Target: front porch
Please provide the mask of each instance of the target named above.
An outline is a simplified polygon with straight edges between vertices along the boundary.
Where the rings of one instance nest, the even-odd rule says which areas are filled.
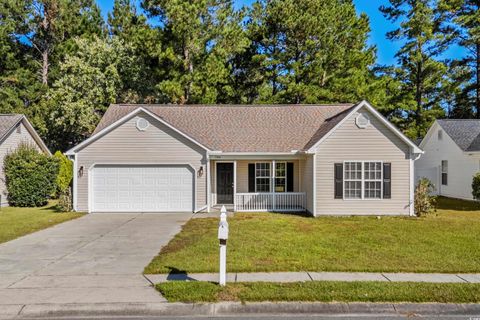
[[[217,208],[223,205],[237,212],[306,212],[307,204],[306,186],[305,188],[302,177],[303,173],[304,159],[253,160],[210,160],[210,208]]]

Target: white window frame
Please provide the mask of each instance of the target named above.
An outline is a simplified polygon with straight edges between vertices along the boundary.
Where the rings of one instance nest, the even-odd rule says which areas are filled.
[[[260,162],[255,162],[255,193],[266,193],[270,193],[272,189],[272,183],[271,179],[272,173],[272,162],[266,161],[258,161]],[[260,191],[260,192],[257,190],[257,179],[269,179],[269,190],[268,192],[264,191]],[[257,176],[257,164],[268,164],[269,166],[269,171],[270,171],[268,176]]]
[[[440,182],[442,186],[448,186],[448,160],[441,160],[441,170],[440,168],[441,173]],[[443,183],[443,177],[444,173],[446,176],[446,184]],[[444,172],[444,167],[443,165],[444,161],[446,165],[445,168],[446,169]]]
[[[274,163],[273,182],[274,180],[273,189],[274,187],[273,192],[278,193],[286,193],[287,191],[287,184],[288,186],[287,177],[287,162],[285,161],[275,161]],[[276,180],[277,178],[281,178],[285,180],[284,190],[283,192],[281,191],[277,192],[275,189],[277,185]],[[284,168],[285,175],[283,176],[277,176],[276,169],[277,164],[281,164],[280,163],[284,164]]]
[[[380,160],[343,160],[343,188],[342,192],[343,196],[343,200],[350,201],[366,200],[369,201],[371,200],[376,201],[383,200],[383,174],[384,176],[383,167],[384,161]],[[346,163],[361,163],[361,192],[361,198],[346,198],[345,195],[345,181],[346,183],[345,174]],[[374,179],[365,179],[365,163],[380,163],[381,169],[381,176],[380,180]],[[365,182],[377,182],[381,181],[380,198],[365,198]],[[360,180],[356,179],[348,179],[348,181],[360,181]]]
[[[343,199],[346,200],[359,200],[363,199],[363,186],[362,188],[363,180],[363,165],[362,161],[355,161],[351,160],[353,161],[344,161],[343,164]],[[361,186],[360,190],[361,192],[361,197],[359,198],[347,198],[346,195],[346,182],[360,182]],[[360,171],[361,175],[360,179],[346,179],[346,163],[355,163],[355,167],[357,163],[361,163]]]

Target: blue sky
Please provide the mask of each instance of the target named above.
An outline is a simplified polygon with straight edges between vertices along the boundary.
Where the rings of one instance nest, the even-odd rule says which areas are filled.
[[[385,33],[397,27],[389,21],[385,19],[378,9],[382,5],[387,4],[388,0],[354,0],[358,12],[364,12],[370,17],[371,31],[369,43],[377,47],[377,62],[380,64],[395,64],[395,52],[401,47],[401,43],[396,43],[389,41],[385,38]],[[113,0],[97,0],[104,15],[113,8]],[[454,58],[462,55],[462,48],[454,47],[444,54],[444,58]],[[253,0],[236,0],[236,4],[239,8],[243,5],[249,5],[255,1]]]

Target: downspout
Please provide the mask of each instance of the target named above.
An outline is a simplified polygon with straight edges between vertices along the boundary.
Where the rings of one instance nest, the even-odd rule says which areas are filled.
[[[414,208],[415,202],[415,183],[414,166],[414,162],[420,158],[421,154],[421,153],[416,154],[411,151],[410,154],[409,166],[410,176],[410,184],[409,205],[409,216],[415,216],[415,206]]]
[[[211,210],[211,181],[210,162],[210,157],[208,153],[207,154],[207,162],[206,166],[207,182],[207,189],[206,187],[207,193],[207,212],[210,212]]]

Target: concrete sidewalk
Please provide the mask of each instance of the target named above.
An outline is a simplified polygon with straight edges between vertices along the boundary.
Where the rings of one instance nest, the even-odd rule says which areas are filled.
[[[294,282],[317,281],[373,281],[396,282],[419,282],[442,283],[480,283],[480,274],[452,274],[430,273],[379,273],[357,272],[276,272],[270,273],[261,272],[257,273],[227,273],[227,282]],[[158,283],[170,281],[201,281],[218,282],[219,275],[216,273],[198,273],[194,274],[164,274],[144,275],[151,283]]]

